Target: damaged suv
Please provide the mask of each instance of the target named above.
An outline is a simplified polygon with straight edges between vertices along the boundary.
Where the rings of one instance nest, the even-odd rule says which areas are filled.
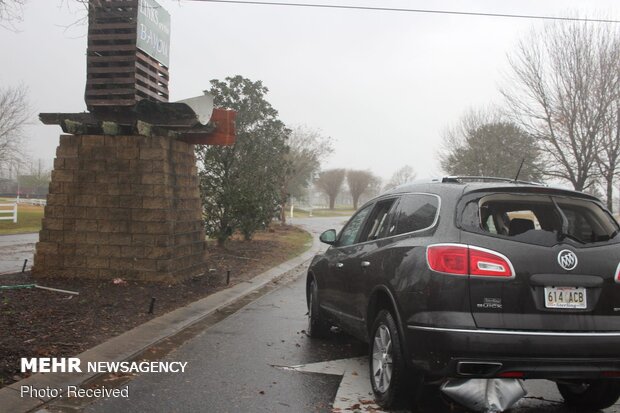
[[[612,405],[620,395],[620,249],[617,222],[597,198],[586,194],[518,181],[486,178],[452,177],[398,187],[364,204],[337,235],[335,230],[324,231],[320,240],[332,246],[312,260],[307,276],[308,334],[312,337],[326,336],[333,324],[369,344],[369,361],[372,386],[377,402],[387,409],[424,384],[440,384],[451,378],[499,378],[548,379],[554,381],[567,404],[594,410]]]

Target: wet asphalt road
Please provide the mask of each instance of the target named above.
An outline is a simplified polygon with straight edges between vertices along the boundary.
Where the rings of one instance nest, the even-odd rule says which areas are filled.
[[[188,361],[187,373],[143,375],[129,382],[129,399],[113,399],[96,402],[84,411],[91,413],[145,412],[330,412],[340,381],[340,376],[306,373],[281,369],[274,366],[290,366],[365,355],[367,346],[341,334],[325,340],[310,340],[301,331],[305,329],[304,282],[301,278],[260,299],[183,345],[165,359],[172,361]],[[525,382],[529,395],[509,411],[517,413],[551,412],[560,413],[576,412],[563,406],[554,385],[545,381]],[[420,402],[414,411],[424,413],[450,412],[459,413],[467,410],[445,404],[440,397],[434,395]],[[605,412],[620,412],[620,406],[614,406]]]
[[[28,259],[27,270],[32,266],[35,244],[38,241],[39,233],[31,233],[29,234],[7,235],[0,236],[0,274],[20,272],[23,268],[24,260]]]
[[[171,361],[188,361],[188,369],[185,373],[143,375],[129,382],[129,399],[112,399],[95,403],[87,408],[87,412],[303,412],[329,412],[340,381],[339,376],[301,373],[281,369],[275,366],[290,366],[361,355],[365,353],[365,346],[341,334],[332,341],[314,341],[306,337],[302,330],[306,329],[304,279],[302,275],[294,282],[286,285],[254,302],[235,314],[187,342],[166,358]],[[309,222],[309,229],[316,231],[338,226],[344,219],[317,219]],[[298,268],[296,274],[305,274],[305,268]]]
[[[339,376],[300,372],[283,369],[277,366],[290,366],[366,355],[366,346],[342,334],[335,334],[331,339],[311,340],[302,333],[306,327],[304,281],[305,267],[294,270],[300,276],[293,281],[251,303],[236,313],[186,342],[166,357],[167,361],[187,361],[188,365],[186,373],[170,374],[144,374],[128,382],[130,399],[99,400],[84,410],[90,413],[153,412],[329,412],[341,380]],[[509,411],[518,413],[545,412],[566,413],[575,411],[562,406],[560,395],[552,383],[544,381],[527,381],[526,386],[529,394]],[[448,412],[465,412],[462,408],[448,405],[436,394],[432,394],[412,408],[418,412],[427,413]],[[335,226],[334,221],[317,219],[307,228],[315,231]],[[620,412],[620,406],[616,405],[605,412]]]

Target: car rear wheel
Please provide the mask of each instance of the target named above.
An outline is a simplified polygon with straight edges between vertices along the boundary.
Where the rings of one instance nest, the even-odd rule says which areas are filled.
[[[321,317],[319,303],[318,290],[318,286],[315,280],[313,279],[310,284],[308,294],[308,323],[306,333],[310,338],[321,338],[325,337],[329,334],[331,326],[325,319]]]
[[[595,411],[606,408],[614,404],[620,396],[620,381],[610,380],[593,380],[591,381],[578,382],[570,383],[566,382],[556,383],[558,389],[564,399],[564,402],[569,405],[580,408],[580,411]]]
[[[396,324],[393,317],[389,311],[381,310],[376,318],[371,331],[371,337],[369,362],[370,372],[370,379],[376,402],[382,407],[388,409],[399,407],[407,400],[407,394],[411,395],[416,393],[410,376],[406,370],[401,344]]]

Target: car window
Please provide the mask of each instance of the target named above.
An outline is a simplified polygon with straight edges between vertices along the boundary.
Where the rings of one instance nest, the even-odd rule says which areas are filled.
[[[358,212],[346,225],[341,232],[338,242],[338,246],[345,246],[352,245],[355,241],[361,229],[366,217],[372,209],[372,205],[369,205]]]
[[[388,199],[377,202],[377,203],[369,217],[368,221],[359,239],[360,242],[375,240],[386,236],[390,217],[389,213],[396,199]]]
[[[568,237],[579,243],[585,244],[610,240],[618,229],[617,224],[605,210],[596,203],[589,200],[576,198],[544,195],[504,194],[492,194],[480,198],[468,204],[476,208],[466,208],[463,214],[463,224],[465,228],[476,226],[483,231],[495,235],[509,237],[541,245],[553,245],[560,239]],[[467,211],[478,212],[479,218],[477,226],[474,219],[468,218],[472,213]]]
[[[439,199],[435,196],[426,194],[406,194],[401,199],[397,208],[395,222],[391,225],[388,235],[396,235],[421,230],[432,226],[435,220],[438,210]]]
[[[566,198],[562,199],[556,198],[558,206],[562,211],[568,222],[567,233],[573,237],[586,243],[609,240],[610,234],[617,232],[618,227],[604,211],[594,203]]]

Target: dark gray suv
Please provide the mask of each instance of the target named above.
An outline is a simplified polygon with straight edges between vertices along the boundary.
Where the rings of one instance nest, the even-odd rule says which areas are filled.
[[[620,397],[620,304],[620,249],[617,223],[599,200],[587,194],[522,182],[488,178],[452,177],[431,182],[406,185],[385,193],[362,206],[339,233],[328,229],[320,238],[331,247],[324,253],[314,257],[306,279],[310,337],[325,337],[333,324],[369,344],[371,382],[377,402],[387,409],[425,384],[439,384],[450,378],[541,378],[555,381],[566,403],[582,408],[597,409],[612,405]]]

